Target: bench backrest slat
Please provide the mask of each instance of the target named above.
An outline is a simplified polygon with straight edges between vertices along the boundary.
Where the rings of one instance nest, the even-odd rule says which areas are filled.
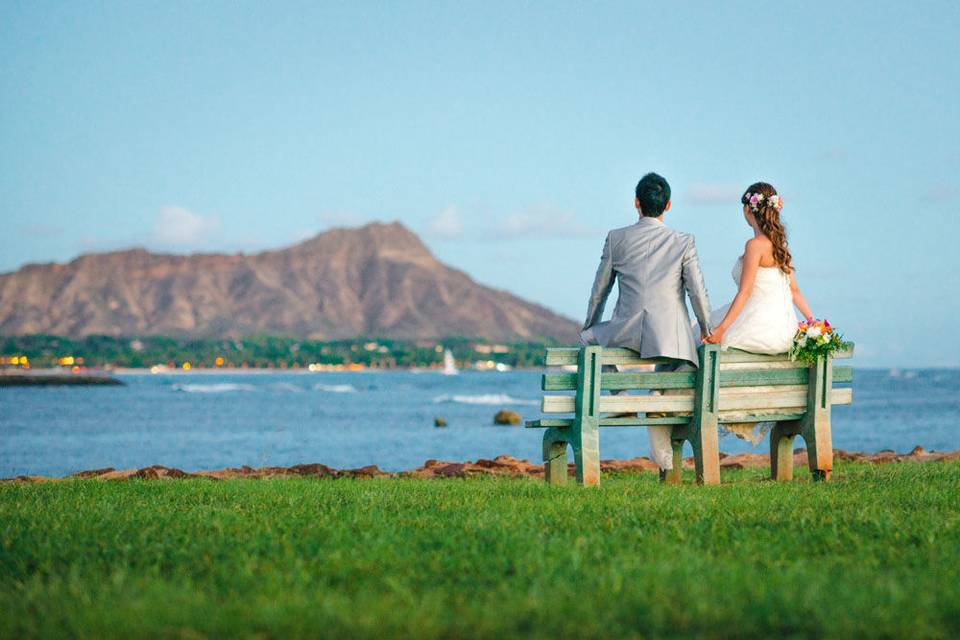
[[[807,406],[808,390],[806,385],[791,385],[779,387],[755,387],[721,388],[719,395],[718,411],[722,417],[725,412],[763,411],[777,409],[801,409]],[[688,412],[693,410],[694,400],[693,395],[663,395],[657,396],[643,395],[606,395],[599,398],[599,413],[642,412],[660,411],[675,412]],[[543,397],[542,406],[543,413],[573,413],[575,409],[575,397],[567,395],[548,395]],[[848,388],[833,388],[830,395],[830,404],[852,404],[852,390]]]
[[[677,389],[692,388],[695,380],[695,372],[642,372],[638,373],[605,373],[601,375],[601,389],[606,390],[641,389]],[[542,386],[543,391],[567,391],[576,389],[577,377],[576,373],[549,373],[543,375]]]
[[[611,390],[688,389],[693,388],[695,380],[695,372],[640,372],[638,373],[606,373],[601,376],[601,390]],[[749,369],[720,370],[720,388],[727,387],[802,385],[807,383],[808,373],[806,368]],[[575,373],[546,373],[542,379],[542,391],[570,391],[576,389],[577,378]],[[847,383],[852,381],[852,367],[833,367],[833,383]]]

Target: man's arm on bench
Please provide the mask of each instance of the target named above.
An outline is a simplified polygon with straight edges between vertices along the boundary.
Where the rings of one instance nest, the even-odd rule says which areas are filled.
[[[590,299],[585,323],[583,329],[590,328],[601,320],[607,299],[615,280],[615,273],[613,269],[610,246],[610,236],[608,233],[603,249],[600,263],[598,267]]]

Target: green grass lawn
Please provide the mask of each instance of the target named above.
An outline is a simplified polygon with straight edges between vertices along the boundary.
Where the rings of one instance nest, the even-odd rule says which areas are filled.
[[[643,636],[960,637],[960,463],[839,466],[831,484],[761,482],[762,470],[726,473],[720,487],[664,487],[651,474],[604,479],[601,488],[549,487],[534,480],[338,480],[64,482],[0,485],[0,637],[323,637],[340,638],[433,637],[639,637]]]

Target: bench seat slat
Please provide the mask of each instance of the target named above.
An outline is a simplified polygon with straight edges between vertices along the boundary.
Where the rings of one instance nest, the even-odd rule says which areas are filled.
[[[725,370],[721,369],[720,378],[720,387],[728,387],[774,386],[781,385],[806,385],[808,378],[808,369],[804,367],[799,369],[793,368],[754,370]],[[833,367],[833,383],[848,383],[853,381],[853,369],[848,366]]]
[[[781,412],[771,413],[759,412],[755,411],[750,413],[734,411],[720,412],[718,417],[720,424],[729,423],[759,422],[778,421],[788,421],[799,420],[803,418],[805,413],[800,411],[792,412]]]
[[[605,373],[601,375],[601,388],[605,390],[640,389],[675,389],[692,388],[695,381],[695,372],[643,372],[639,373]],[[575,390],[577,385],[577,373],[548,373],[543,375],[542,388],[545,391]]]
[[[604,348],[601,355],[601,363],[606,364],[657,364],[667,361],[661,358],[643,358],[637,353],[629,349],[621,348]],[[773,355],[755,354],[731,349],[721,352],[721,363],[757,363],[790,362],[786,354]],[[546,349],[546,366],[553,366],[576,365],[579,357],[579,348],[571,347],[556,347]],[[852,344],[846,349],[832,355],[834,359],[844,359],[853,357],[854,346]]]
[[[805,386],[795,387],[786,386],[770,390],[751,387],[729,388],[721,390],[718,407],[720,411],[740,411],[758,409],[797,408],[805,407],[807,403],[807,390]],[[658,396],[621,395],[617,396],[600,396],[600,412],[648,412],[652,411],[689,412],[693,410],[693,395],[668,395]],[[543,397],[542,406],[542,413],[573,413],[575,409],[575,400],[573,396],[563,395],[548,395]],[[831,404],[852,404],[852,388],[836,388],[832,390]]]
[[[674,389],[693,388],[695,381],[695,372],[643,372],[641,373],[606,373],[601,376],[601,389],[608,390]],[[787,369],[739,370],[720,371],[720,387],[770,386],[775,385],[798,385],[806,383],[808,375],[806,368],[785,368]],[[576,373],[548,373],[543,375],[542,390],[548,391],[575,390],[577,382]],[[836,383],[852,382],[852,367],[834,367],[832,380]]]
[[[600,425],[604,427],[625,426],[677,425],[685,425],[690,423],[690,417],[680,416],[672,416],[674,417],[654,418],[601,418]],[[573,418],[543,418],[538,420],[528,421],[524,424],[527,428],[564,427],[571,427],[573,423]]]
[[[682,416],[663,418],[601,418],[600,427],[630,427],[660,425],[688,425],[691,418]],[[732,412],[725,416],[721,415],[721,422],[745,422],[788,421],[803,419],[804,413],[771,413],[748,415],[736,415]],[[571,427],[574,422],[572,418],[544,418],[538,420],[526,421],[525,428]]]

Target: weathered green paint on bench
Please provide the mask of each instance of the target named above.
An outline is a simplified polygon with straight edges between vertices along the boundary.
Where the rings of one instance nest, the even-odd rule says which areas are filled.
[[[544,435],[543,448],[546,479],[552,483],[563,483],[566,479],[566,446],[569,444],[573,450],[578,483],[589,486],[598,485],[600,479],[599,452],[601,352],[602,347],[587,347],[581,350],[577,373],[578,381],[575,399],[575,417],[571,426],[564,428],[550,427]]]
[[[575,403],[576,413],[572,443],[577,472],[577,479],[579,483],[590,486],[598,484],[600,472],[599,463],[599,440],[601,359],[602,347],[589,347],[583,350],[583,356],[578,373],[578,386]]]
[[[681,389],[694,387],[696,375],[694,371],[682,372],[606,373],[601,378],[601,390]],[[791,368],[787,369],[743,370],[720,371],[720,387],[799,385],[808,383],[807,368]],[[575,373],[547,373],[542,376],[542,391],[567,391],[576,389],[577,377]],[[834,383],[847,383],[852,381],[852,367],[834,367]]]
[[[651,362],[626,349],[606,349],[594,346],[577,349],[548,349],[548,364],[577,364],[577,374],[546,374],[543,378],[543,390],[576,390],[570,405],[574,418],[546,418],[525,423],[528,428],[545,428],[543,447],[547,481],[554,485],[566,481],[566,447],[573,448],[578,483],[589,485],[599,484],[599,427],[623,427],[670,425],[675,469],[661,475],[666,483],[680,483],[683,441],[689,441],[693,446],[697,481],[706,484],[719,484],[718,425],[726,420],[739,422],[776,421],[770,440],[772,477],[781,480],[792,479],[793,441],[798,434],[806,441],[811,472],[815,480],[829,480],[832,469],[831,403],[850,402],[851,390],[836,390],[833,383],[852,382],[852,368],[834,367],[832,358],[821,358],[813,367],[787,361],[786,356],[766,356],[733,351],[722,352],[717,345],[704,345],[698,350],[699,366],[696,372],[601,373],[602,364]],[[693,397],[687,396],[687,407],[692,406],[693,414],[656,417],[602,417],[602,404],[623,405],[624,400],[601,400],[601,390],[640,390],[644,389],[693,389]],[[756,402],[757,406],[774,406],[768,399],[782,391],[761,388],[783,386],[793,399],[798,392],[805,395],[803,410],[795,410],[792,399],[788,409],[772,409],[742,416],[729,411],[732,406]],[[848,358],[853,356],[853,345],[836,357]],[[739,391],[720,392],[721,388],[758,387]],[[551,401],[555,409],[568,403]]]
[[[703,484],[720,484],[719,465],[718,421],[720,389],[720,345],[704,345],[698,350],[699,362],[695,392],[694,415],[687,429],[674,429],[673,438],[674,444],[685,439],[690,441],[693,449],[697,482]]]
[[[794,439],[798,434],[804,439],[807,449],[808,465],[814,480],[826,481],[831,478],[833,457],[832,448],[831,405],[829,396],[833,380],[833,367],[831,358],[820,358],[817,363],[808,370],[809,379],[807,412],[799,420],[777,424],[771,434],[770,444],[771,450],[771,477],[776,480],[791,480],[793,471],[793,457],[786,452],[792,452]]]
[[[607,373],[601,377],[601,390],[655,389],[692,388],[695,380],[695,372],[643,372],[641,373]],[[577,378],[575,373],[549,373],[543,375],[542,384],[542,390],[549,391],[572,390],[576,389]]]

